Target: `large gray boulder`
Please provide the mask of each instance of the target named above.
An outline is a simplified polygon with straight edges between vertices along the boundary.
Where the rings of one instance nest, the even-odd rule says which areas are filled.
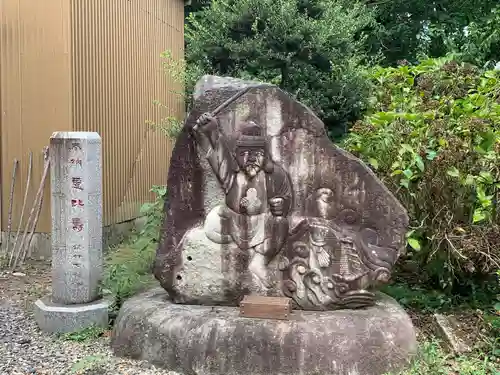
[[[377,375],[397,372],[405,367],[417,348],[415,333],[410,319],[406,313],[393,299],[381,294],[377,295],[375,305],[359,310],[313,311],[294,310],[289,321],[243,318],[238,315],[238,309],[234,307],[216,307],[173,304],[161,288],[138,296],[126,302],[120,312],[114,328],[111,342],[115,354],[148,361],[161,367],[187,375],[272,375],[276,374],[299,375]]]

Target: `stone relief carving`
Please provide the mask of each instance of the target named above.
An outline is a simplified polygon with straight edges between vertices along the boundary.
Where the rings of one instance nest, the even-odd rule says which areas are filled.
[[[210,83],[200,86],[199,95],[173,150],[168,181],[169,186],[165,220],[155,266],[155,275],[174,302],[214,305],[225,304],[236,306],[244,295],[252,293],[271,296],[286,295],[293,299],[297,307],[307,310],[326,310],[368,306],[375,302],[374,290],[377,284],[387,282],[392,268],[404,246],[404,236],[408,223],[406,211],[370,170],[360,161],[331,143],[320,120],[307,108],[276,87],[271,86],[236,84],[221,78],[220,84]]]
[[[289,236],[288,245],[279,262],[279,268],[283,273],[282,291],[284,295],[291,297],[300,308],[325,310],[344,307],[354,308],[372,305],[375,301],[375,295],[369,290],[379,282],[387,282],[390,276],[391,252],[396,254],[397,250],[378,246],[378,234],[376,230],[363,226],[362,217],[353,209],[348,208],[338,212],[334,200],[334,193],[331,189],[322,187],[316,190],[307,200],[306,216],[296,216],[291,219],[297,223]],[[349,197],[363,196],[364,192],[351,188]],[[354,183],[360,180],[355,175]]]
[[[206,237],[218,244],[234,243],[241,249],[249,252],[249,270],[259,284],[265,288],[271,286],[268,277],[268,265],[279,254],[279,269],[282,273],[282,292],[293,299],[297,305],[305,309],[332,309],[342,307],[355,308],[374,304],[375,295],[368,290],[376,281],[388,281],[391,264],[383,262],[383,254],[388,250],[377,247],[378,235],[374,229],[362,227],[362,218],[354,209],[346,208],[339,212],[336,204],[334,191],[327,187],[318,188],[307,200],[305,216],[290,216],[293,200],[293,191],[290,178],[283,168],[272,160],[266,138],[261,127],[252,122],[244,123],[233,148],[229,139],[221,131],[217,118],[207,113],[201,116],[193,129],[198,144],[208,161],[226,196],[225,204],[214,207],[207,216],[204,226]],[[344,202],[355,206],[363,202],[365,194],[363,183],[355,173],[351,181],[343,189]]]
[[[226,196],[225,204],[212,208],[205,221],[205,233],[210,240],[219,244],[235,243],[240,249],[249,251],[250,259],[248,268],[258,282],[265,287],[269,286],[267,275],[267,265],[281,250],[287,239],[289,227],[287,217],[292,206],[293,193],[290,178],[283,168],[273,161],[268,150],[267,140],[261,127],[251,121],[243,125],[233,150],[227,137],[221,131],[217,119],[208,113],[201,116],[193,129],[198,144],[205,155]]]

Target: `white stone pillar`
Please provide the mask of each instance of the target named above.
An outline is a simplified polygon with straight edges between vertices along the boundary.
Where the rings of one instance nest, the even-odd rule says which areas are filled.
[[[50,142],[52,238],[52,294],[50,298],[38,300],[36,304],[36,315],[39,326],[46,331],[55,332],[68,332],[78,330],[94,324],[101,325],[108,324],[107,302],[100,299],[98,288],[102,275],[102,187],[101,138],[96,132],[57,132],[52,135]]]

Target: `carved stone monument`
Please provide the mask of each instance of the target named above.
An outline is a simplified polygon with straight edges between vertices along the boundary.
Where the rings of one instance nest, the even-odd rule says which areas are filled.
[[[52,233],[52,295],[37,301],[35,305],[35,319],[42,330],[61,333],[74,331],[94,325],[108,326],[108,303],[100,298],[98,290],[100,280],[102,276],[102,184],[101,161],[101,139],[97,133],[87,132],[55,132],[50,139]]]
[[[170,355],[192,348],[187,360],[174,363],[166,359],[162,363],[173,370],[185,371],[200,368],[207,374],[243,374],[245,367],[232,363],[254,343],[264,362],[252,369],[251,374],[381,374],[404,365],[415,349],[415,334],[409,317],[396,302],[375,292],[377,285],[389,281],[392,268],[404,246],[408,220],[406,211],[391,193],[361,161],[331,143],[320,120],[307,108],[276,87],[237,80],[206,76],[196,86],[195,103],[173,151],[168,179],[168,200],[165,207],[166,215],[155,266],[155,275],[168,294],[168,298],[153,293],[126,305],[120,314],[114,335],[114,348],[123,355],[144,355],[152,344],[138,332],[131,333],[131,326],[147,327],[154,322],[139,316],[142,309],[163,307],[163,313],[171,316],[156,328],[172,341],[178,334],[172,325],[175,319],[190,321],[192,342],[184,340],[183,349],[159,345]],[[283,296],[293,299],[295,318],[286,323],[273,321],[244,320],[231,314],[233,307],[208,308],[215,305],[237,306],[246,295]],[[230,348],[226,354],[211,352],[221,346]],[[209,365],[202,364],[205,355],[215,362]],[[162,361],[157,355],[148,354],[154,362]],[[289,363],[296,363],[298,368],[290,368]]]

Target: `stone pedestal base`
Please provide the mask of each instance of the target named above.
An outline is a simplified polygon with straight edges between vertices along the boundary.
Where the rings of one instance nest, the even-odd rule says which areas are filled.
[[[65,333],[74,332],[92,326],[106,327],[109,323],[108,318],[108,312],[109,302],[105,300],[99,300],[88,304],[68,305],[56,304],[51,301],[50,296],[36,301],[34,311],[35,320],[41,330],[50,333]]]
[[[172,304],[163,290],[156,289],[125,302],[119,314],[112,334],[112,347],[116,355],[148,360],[156,365],[185,374],[223,375],[268,375],[272,374],[303,375],[381,375],[404,368],[417,349],[416,335],[411,320],[404,310],[390,297],[380,294],[376,306],[359,310],[345,310],[322,312],[294,311],[289,321],[244,318],[239,316],[239,309],[234,307],[218,307]]]

